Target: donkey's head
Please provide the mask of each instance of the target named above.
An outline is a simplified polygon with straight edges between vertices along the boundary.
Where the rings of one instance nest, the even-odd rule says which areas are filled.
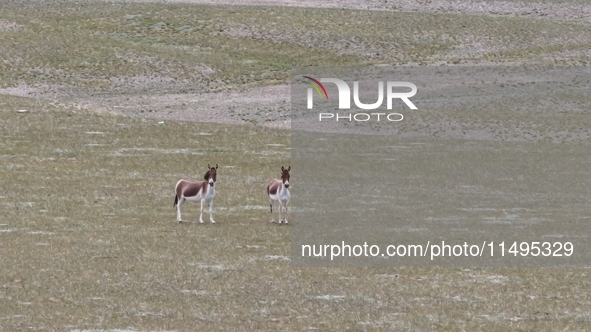
[[[282,173],[281,177],[282,183],[286,186],[284,187],[289,188],[290,184],[289,185],[290,175],[290,171],[291,167],[289,165],[287,169],[282,166],[281,169]]]
[[[204,178],[204,179],[208,181],[209,185],[213,187],[216,181],[216,175],[218,167],[218,164],[215,165],[215,167],[213,167],[208,164],[208,171],[205,173]]]

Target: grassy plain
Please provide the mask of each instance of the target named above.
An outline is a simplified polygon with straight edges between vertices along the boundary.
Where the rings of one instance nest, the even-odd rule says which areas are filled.
[[[5,1],[0,6],[0,101],[0,331],[62,331],[114,329],[136,331],[352,330],[526,331],[587,330],[591,322],[591,280],[588,269],[300,268],[290,267],[290,228],[270,225],[265,190],[266,181],[291,161],[289,131],[244,125],[166,120],[163,126],[145,113],[130,117],[100,112],[80,104],[117,96],[120,100],[175,93],[197,94],[287,83],[291,66],[508,62],[588,65],[591,36],[588,21],[502,16],[295,8],[212,6],[181,4],[34,1]],[[207,164],[219,163],[218,195],[213,203],[217,225],[198,225],[198,205],[187,203],[183,208],[186,224],[177,224],[173,207],[173,184],[181,177],[196,179],[203,174]],[[557,130],[582,132],[561,144],[588,145],[589,114],[564,112],[560,123],[550,124]],[[426,140],[445,141],[435,130],[424,130]],[[475,115],[449,114],[461,124]],[[519,124],[538,120],[517,114]],[[495,140],[505,139],[501,128]]]

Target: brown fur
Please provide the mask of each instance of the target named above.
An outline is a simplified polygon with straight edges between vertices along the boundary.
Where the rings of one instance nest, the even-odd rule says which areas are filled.
[[[291,167],[289,166],[286,170],[282,165],[281,169],[282,173],[280,179],[272,179],[269,183],[267,187],[267,194],[269,195],[273,195],[277,194],[278,191],[282,184],[286,182],[289,182],[290,178],[290,172],[289,174]]]
[[[203,190],[202,194],[206,195],[209,188],[208,182],[211,177],[215,183],[217,173],[218,163],[216,166],[212,167],[208,164],[208,171],[204,175],[202,181],[194,182],[185,180],[181,180],[178,184],[176,188],[176,194],[174,203],[174,207],[176,207],[181,197],[193,197],[198,195],[199,191]]]
[[[276,195],[282,183],[280,180],[274,179],[273,180],[272,179],[267,187],[267,194],[270,195]]]
[[[178,181],[175,187],[175,193],[174,206],[177,210],[177,220],[180,224],[182,222],[181,215],[181,208],[185,201],[201,201],[201,209],[199,219],[200,223],[203,223],[202,214],[203,216],[204,202],[206,202],[209,206],[209,215],[211,223],[215,223],[213,216],[213,200],[215,196],[215,186],[218,164],[212,167],[208,163],[208,170],[204,175],[202,181],[195,182],[182,179]]]
[[[203,190],[202,194],[205,195],[207,192],[209,186],[207,180],[196,182],[182,181],[177,188],[177,194],[180,198],[181,195],[185,197],[192,197],[198,195],[199,191]]]

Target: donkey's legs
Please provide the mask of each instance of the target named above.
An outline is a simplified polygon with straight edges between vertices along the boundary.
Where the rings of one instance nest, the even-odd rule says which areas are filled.
[[[212,211],[213,199],[209,200],[209,209],[210,221],[213,225],[215,222],[212,215]]]
[[[269,199],[270,205],[270,210],[271,218],[270,222],[273,223],[275,223],[275,221],[273,217],[273,213],[274,201],[271,199]]]
[[[282,218],[281,214],[282,210],[282,205],[280,200],[278,200],[277,203],[278,218],[278,222],[281,226],[282,222]]]
[[[283,224],[283,220],[284,220],[282,217],[283,207],[283,203],[279,198],[278,202],[279,208],[278,210],[279,224]]]
[[[205,200],[203,199],[199,202],[201,202],[200,215],[199,222],[202,223],[204,222],[202,218],[204,203]]]
[[[285,204],[283,205],[285,210],[284,211],[284,219],[286,226],[288,223],[288,217],[287,219],[288,211],[288,205],[289,201],[285,201]]]
[[[177,220],[180,224],[182,222],[181,215],[181,207],[185,200],[185,199],[186,198],[182,197],[178,200],[177,205]]]

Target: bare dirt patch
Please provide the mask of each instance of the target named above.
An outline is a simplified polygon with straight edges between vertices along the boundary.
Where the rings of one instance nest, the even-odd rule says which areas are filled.
[[[225,124],[251,124],[286,129],[290,129],[290,85],[285,85],[272,86],[214,93],[190,94],[134,95],[114,95],[75,99],[72,101],[91,108],[120,114],[143,117],[160,120],[227,123]]]
[[[17,31],[21,29],[22,27],[23,26],[16,23],[0,19],[0,32],[5,31]]]

